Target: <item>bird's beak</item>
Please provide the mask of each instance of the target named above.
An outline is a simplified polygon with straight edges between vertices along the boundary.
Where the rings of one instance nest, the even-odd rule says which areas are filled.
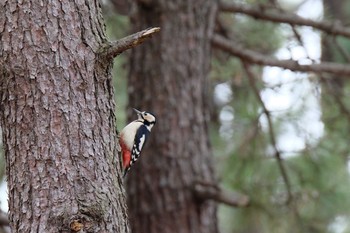
[[[141,115],[142,112],[134,108],[132,109],[138,114],[136,115]]]

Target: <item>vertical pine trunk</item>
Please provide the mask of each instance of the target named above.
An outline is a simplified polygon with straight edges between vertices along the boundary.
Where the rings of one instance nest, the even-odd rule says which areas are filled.
[[[210,54],[210,37],[213,29],[216,7],[216,1],[206,0],[182,0],[176,1],[152,0],[150,1],[137,1],[137,11],[133,18],[134,31],[147,27],[154,26],[161,26],[161,32],[151,42],[132,52],[129,80],[129,106],[153,112],[157,118],[157,123],[153,129],[150,139],[140,159],[129,172],[127,184],[129,213],[133,232],[162,233],[178,232],[185,233],[217,233],[216,204],[209,201],[201,200],[192,193],[193,184],[197,181],[215,183],[211,159],[211,153],[208,135],[207,122],[208,118],[206,80],[209,72]]]
[[[118,175],[119,163],[117,157],[113,93],[110,71],[111,61],[101,60],[97,55],[100,48],[106,41],[100,8],[98,0],[67,1],[63,0],[37,1],[31,0],[25,1],[9,0],[0,2],[0,55],[1,107],[0,117],[3,131],[8,181],[10,218],[13,232],[96,232],[129,232],[122,183]]]

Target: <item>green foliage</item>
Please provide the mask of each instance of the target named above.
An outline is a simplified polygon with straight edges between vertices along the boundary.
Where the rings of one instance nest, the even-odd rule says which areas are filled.
[[[271,54],[276,51],[280,47],[283,40],[282,32],[281,34],[278,24],[274,24],[269,22],[258,22],[254,19],[245,17],[236,17],[236,18],[233,30],[234,31],[235,39],[240,42],[247,48],[251,49],[254,48],[254,50],[265,54]]]
[[[103,8],[104,17],[106,25],[106,31],[108,36],[110,40],[114,40],[127,36],[129,27],[129,17],[127,16],[120,15],[115,12],[114,8],[106,4]]]
[[[350,52],[350,41],[347,39],[343,37],[338,37],[330,39],[328,38],[324,40],[326,41],[325,43],[326,45],[332,53],[330,53],[326,54],[325,59],[325,60],[332,61],[336,61],[340,63],[345,63],[345,64],[349,62]],[[343,50],[339,50],[340,46],[342,49]]]
[[[120,130],[125,126],[126,122],[126,115],[127,101],[128,103],[127,96],[127,76],[126,63],[127,57],[124,55],[119,55],[119,57],[114,61],[113,74],[113,82],[115,89],[116,107],[117,129]]]
[[[118,130],[122,129],[125,125],[126,119],[127,97],[127,56],[125,53],[120,55],[114,60],[113,73],[113,82],[115,90],[116,111],[117,125]],[[106,5],[104,14],[105,16],[106,28],[107,34],[110,40],[115,40],[123,37],[127,35],[129,26],[129,20],[127,16],[118,15]]]
[[[293,198],[291,203],[287,203],[287,192],[286,185],[281,176],[281,172],[274,157],[268,153],[269,142],[267,133],[260,129],[255,134],[246,144],[247,148],[242,149],[239,145],[244,139],[244,129],[249,129],[247,122],[249,115],[245,109],[241,118],[237,116],[239,112],[235,111],[235,121],[240,121],[236,125],[242,125],[239,129],[234,131],[233,140],[228,143],[237,145],[233,147],[232,154],[221,163],[222,181],[226,188],[243,192],[251,198],[251,205],[247,208],[236,209],[220,208],[220,216],[222,232],[319,232],[327,232],[328,226],[333,222],[335,217],[349,214],[350,202],[349,176],[346,159],[331,146],[335,143],[326,140],[297,154],[296,156],[284,159],[284,163],[290,180]],[[250,125],[255,125],[253,120]]]
[[[224,124],[215,122],[211,128],[214,153],[223,186],[229,189],[241,192],[251,197],[250,207],[233,209],[224,205],[219,208],[219,217],[221,232],[225,233],[234,232],[270,232],[275,233],[296,232],[307,232],[328,233],[336,232],[333,227],[341,225],[345,232],[350,232],[349,224],[339,223],[339,219],[350,219],[350,199],[348,158],[349,154],[350,108],[350,84],[344,80],[328,83],[328,87],[315,82],[298,80],[293,84],[288,84],[281,82],[281,87],[294,86],[291,93],[299,93],[299,101],[283,111],[279,112],[270,112],[277,143],[290,127],[304,139],[305,144],[304,149],[293,152],[292,156],[281,151],[283,162],[290,184],[292,198],[289,202],[287,186],[281,174],[270,138],[270,132],[262,108],[253,91],[238,60],[220,53],[216,53],[212,63],[211,80],[216,83],[226,83],[232,89],[232,99],[220,106],[219,112],[228,106],[233,109],[233,118],[231,122],[225,122],[226,127],[231,127],[230,135],[219,133]],[[225,17],[224,22],[232,22],[234,38],[246,47],[265,54],[273,54],[279,47],[284,39],[278,26],[267,24],[240,16],[229,19]],[[318,100],[324,126],[324,133],[317,138],[311,138],[308,134],[304,120],[304,116],[309,111],[307,101],[311,97]],[[280,87],[270,87],[258,79],[261,75],[261,70],[255,70],[256,82],[261,95],[265,90],[278,91]],[[307,84],[315,88],[322,88],[321,96],[312,92],[300,93],[299,88]],[[346,51],[350,51],[349,40],[338,38],[338,42]],[[338,50],[332,58],[342,62],[346,62],[343,55]],[[337,50],[336,46],[332,46],[333,50]],[[304,76],[304,80],[310,77]]]

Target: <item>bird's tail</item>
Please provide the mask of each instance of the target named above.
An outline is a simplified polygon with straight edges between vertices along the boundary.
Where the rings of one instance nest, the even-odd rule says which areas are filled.
[[[123,176],[124,179],[126,175],[130,169],[130,167],[126,167],[128,168],[125,168]]]

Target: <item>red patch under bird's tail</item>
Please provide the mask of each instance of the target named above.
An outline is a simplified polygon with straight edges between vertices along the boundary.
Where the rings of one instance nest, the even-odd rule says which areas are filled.
[[[128,169],[131,159],[131,151],[130,151],[122,140],[120,140],[121,149],[123,162],[123,166],[124,172],[128,170],[127,167]],[[125,172],[124,175],[125,177]]]

